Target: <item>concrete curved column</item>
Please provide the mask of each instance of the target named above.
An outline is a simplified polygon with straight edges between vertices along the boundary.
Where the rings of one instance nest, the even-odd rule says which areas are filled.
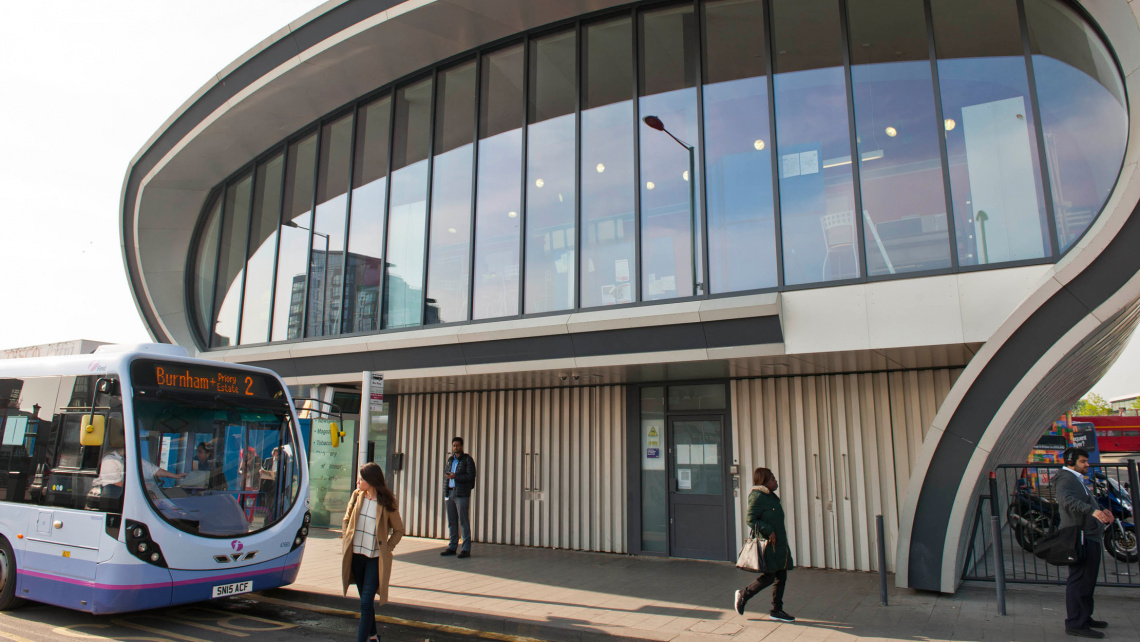
[[[1121,0],[1085,0],[1080,3],[1104,31],[1122,66],[1129,105],[1130,133],[1122,173],[1105,208],[1084,237],[1045,277],[1032,294],[1011,314],[968,365],[940,409],[917,457],[900,515],[896,583],[904,587],[953,593],[958,585],[973,516],[986,474],[994,465],[1022,459],[1046,426],[1080,398],[1109,368],[1126,345],[1140,317],[1140,159],[1140,25],[1131,3]]]

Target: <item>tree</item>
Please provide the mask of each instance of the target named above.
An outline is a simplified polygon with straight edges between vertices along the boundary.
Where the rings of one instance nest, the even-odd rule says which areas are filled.
[[[1134,409],[1140,409],[1140,397],[1138,397],[1132,401],[1129,405],[1129,408]]]
[[[1115,413],[1112,407],[1102,396],[1094,393],[1090,393],[1081,399],[1072,409],[1073,416],[1096,416],[1111,415]]]

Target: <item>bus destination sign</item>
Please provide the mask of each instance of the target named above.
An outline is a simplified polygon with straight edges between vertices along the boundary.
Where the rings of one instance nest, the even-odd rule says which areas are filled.
[[[260,373],[218,368],[208,368],[177,363],[145,361],[135,361],[132,367],[132,377],[135,388],[144,388],[229,395],[242,397],[275,398],[280,391],[280,387],[275,380]]]

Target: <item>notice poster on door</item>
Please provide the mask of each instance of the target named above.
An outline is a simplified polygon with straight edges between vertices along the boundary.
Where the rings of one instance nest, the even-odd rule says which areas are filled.
[[[689,444],[675,444],[676,454],[676,461],[677,465],[691,465],[691,452]]]
[[[686,468],[684,469],[677,469],[677,474],[678,490],[692,490],[692,483],[691,470]]]
[[[704,444],[703,449],[703,457],[705,465],[718,465],[718,444],[713,443],[711,444]]]

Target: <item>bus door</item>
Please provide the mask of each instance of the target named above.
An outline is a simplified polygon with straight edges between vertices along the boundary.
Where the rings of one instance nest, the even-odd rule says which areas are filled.
[[[99,545],[106,521],[106,514],[84,509],[99,473],[102,446],[82,446],[83,413],[68,409],[55,416],[49,437],[54,447],[49,449],[43,462],[42,485],[39,491],[41,505],[31,512],[25,543],[25,561],[23,565],[28,570],[94,581],[99,554]]]

